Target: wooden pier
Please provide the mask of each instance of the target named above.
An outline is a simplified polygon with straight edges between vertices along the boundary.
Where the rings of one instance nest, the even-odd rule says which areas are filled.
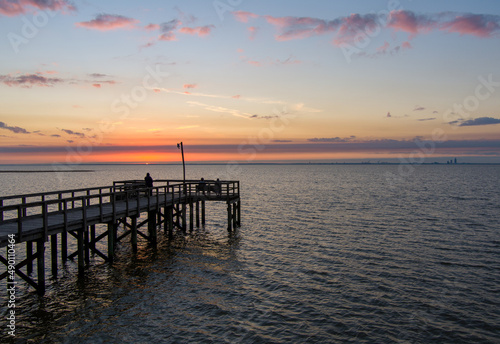
[[[99,187],[0,197],[0,248],[7,247],[6,257],[0,254],[0,261],[6,268],[4,272],[0,272],[0,281],[7,278],[7,285],[14,273],[36,289],[41,296],[45,293],[45,245],[50,241],[52,275],[57,278],[58,262],[58,252],[63,265],[69,259],[77,258],[79,273],[83,273],[86,266],[90,265],[90,256],[95,254],[111,264],[117,243],[129,237],[133,252],[137,252],[137,236],[143,237],[152,247],[156,248],[158,233],[163,229],[164,234],[171,238],[175,229],[185,232],[205,224],[206,202],[212,201],[227,202],[227,228],[230,233],[240,225],[241,216],[240,189],[239,181],[206,181],[201,185],[200,181],[188,180],[155,180],[153,188],[146,188],[143,180],[115,181],[112,186]],[[26,257],[21,262],[11,258],[13,240],[18,248],[21,243],[26,243]],[[75,238],[77,243],[76,251],[68,252],[68,235]],[[107,252],[98,249],[95,244],[107,238]],[[99,235],[96,230],[96,224],[107,224],[106,230]],[[36,279],[32,276],[35,260],[37,268]],[[140,214],[147,214],[146,219],[139,222]]]

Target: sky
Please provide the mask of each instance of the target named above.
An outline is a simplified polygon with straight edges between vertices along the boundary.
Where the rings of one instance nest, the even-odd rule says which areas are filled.
[[[0,164],[57,163],[99,163],[108,162],[149,163],[180,162],[180,154],[176,143],[183,142],[186,161],[208,162],[317,161],[329,162],[356,161],[444,162],[456,157],[459,162],[500,162],[500,2],[496,0],[471,1],[361,0],[354,1],[242,0],[175,1],[83,0],[0,0]]]

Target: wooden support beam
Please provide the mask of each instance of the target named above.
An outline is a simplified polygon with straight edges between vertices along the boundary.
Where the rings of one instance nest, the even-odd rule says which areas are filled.
[[[237,213],[237,203],[234,203],[233,205],[233,209],[232,218],[233,228],[236,229],[237,225],[237,217],[236,219]]]
[[[33,273],[33,241],[27,241],[26,244],[26,251],[27,263],[27,274],[29,275]]]
[[[90,243],[89,241],[90,248],[92,251],[95,250],[96,234],[96,225],[91,225],[90,228]]]
[[[85,264],[88,266],[90,263],[90,247],[89,228],[87,227],[85,228],[84,229],[84,252]]]
[[[150,241],[151,245],[155,248],[156,248],[157,242],[156,218],[156,211],[154,210],[152,211],[148,211],[148,234]]]
[[[187,227],[186,224],[186,212],[187,208],[185,203],[182,203],[181,206],[182,224],[182,228],[183,232],[186,232]]]
[[[205,223],[205,202],[203,199],[201,202],[201,223],[204,227]]]
[[[228,225],[227,229],[230,233],[232,230],[232,208],[231,203],[228,203],[227,206],[227,217]]]
[[[80,275],[83,274],[85,266],[84,255],[84,229],[82,228],[77,231],[77,246],[78,266],[78,272]]]
[[[191,232],[194,228],[194,223],[193,202],[190,202],[189,205],[189,212],[190,230]]]
[[[38,282],[37,287],[38,285],[37,291],[39,295],[43,295],[45,292],[45,242],[44,238],[37,240],[37,274]]]
[[[131,218],[131,241],[132,249],[134,253],[137,253],[137,216],[136,218],[135,216]]]
[[[114,250],[114,236],[115,238],[114,232],[115,224],[114,222],[110,222],[107,224],[108,230],[107,229],[108,239],[108,259],[110,263],[113,262]]]
[[[241,225],[241,202],[242,201],[238,200],[237,205],[237,226],[240,227]]]
[[[165,208],[165,213],[167,217],[168,235],[170,240],[171,239],[173,238],[173,229],[174,225],[173,218],[173,207],[167,207],[169,208]]]
[[[61,257],[63,264],[66,263],[67,259],[68,259],[67,250],[67,232],[65,231],[61,233]]]
[[[53,234],[52,236],[51,234],[51,260],[52,272],[52,276],[57,279],[58,272],[58,268],[57,249],[57,234]]]
[[[200,227],[200,202],[198,199],[196,202],[196,227]]]

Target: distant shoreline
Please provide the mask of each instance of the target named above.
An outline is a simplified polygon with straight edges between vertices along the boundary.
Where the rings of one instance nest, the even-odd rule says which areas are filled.
[[[67,170],[63,171],[47,170],[0,170],[0,173],[46,173],[65,172],[96,172],[93,170]]]

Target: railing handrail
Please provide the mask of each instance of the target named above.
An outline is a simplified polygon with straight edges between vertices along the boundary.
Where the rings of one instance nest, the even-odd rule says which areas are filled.
[[[142,184],[142,187],[131,190],[122,189],[119,185],[96,187],[81,189],[75,189],[54,191],[42,193],[26,194],[4,197],[0,197],[0,201],[16,199],[20,201],[13,204],[4,205],[2,201],[0,208],[0,212],[16,210],[20,206],[25,209],[40,206],[54,204],[62,204],[65,202],[73,202],[81,200],[87,200],[97,198],[104,198],[110,196],[132,192],[163,189],[165,193],[171,193],[170,189],[172,188],[175,194],[175,188],[181,189],[183,185],[190,186],[186,190],[190,196],[193,192],[192,186],[198,186],[200,181],[191,181],[184,183],[176,184],[153,186],[151,189]],[[235,193],[239,194],[239,187],[235,186],[239,184],[239,181],[215,181],[209,180],[204,183],[208,185],[219,183],[222,185],[227,185],[227,195],[232,190],[231,194]],[[26,198],[32,198],[35,197],[42,197],[42,200],[36,201],[26,202]],[[58,195],[58,198],[52,199],[45,199],[45,196],[50,196],[53,195]],[[157,180],[157,182],[176,182],[179,180]],[[80,195],[74,195],[80,192],[86,192],[86,194]],[[61,197],[65,194],[71,194],[71,197]],[[88,193],[95,190],[99,190],[99,193]],[[102,192],[102,190],[110,190],[106,192]],[[125,182],[120,180],[118,183]],[[196,192],[196,187],[194,191]]]

